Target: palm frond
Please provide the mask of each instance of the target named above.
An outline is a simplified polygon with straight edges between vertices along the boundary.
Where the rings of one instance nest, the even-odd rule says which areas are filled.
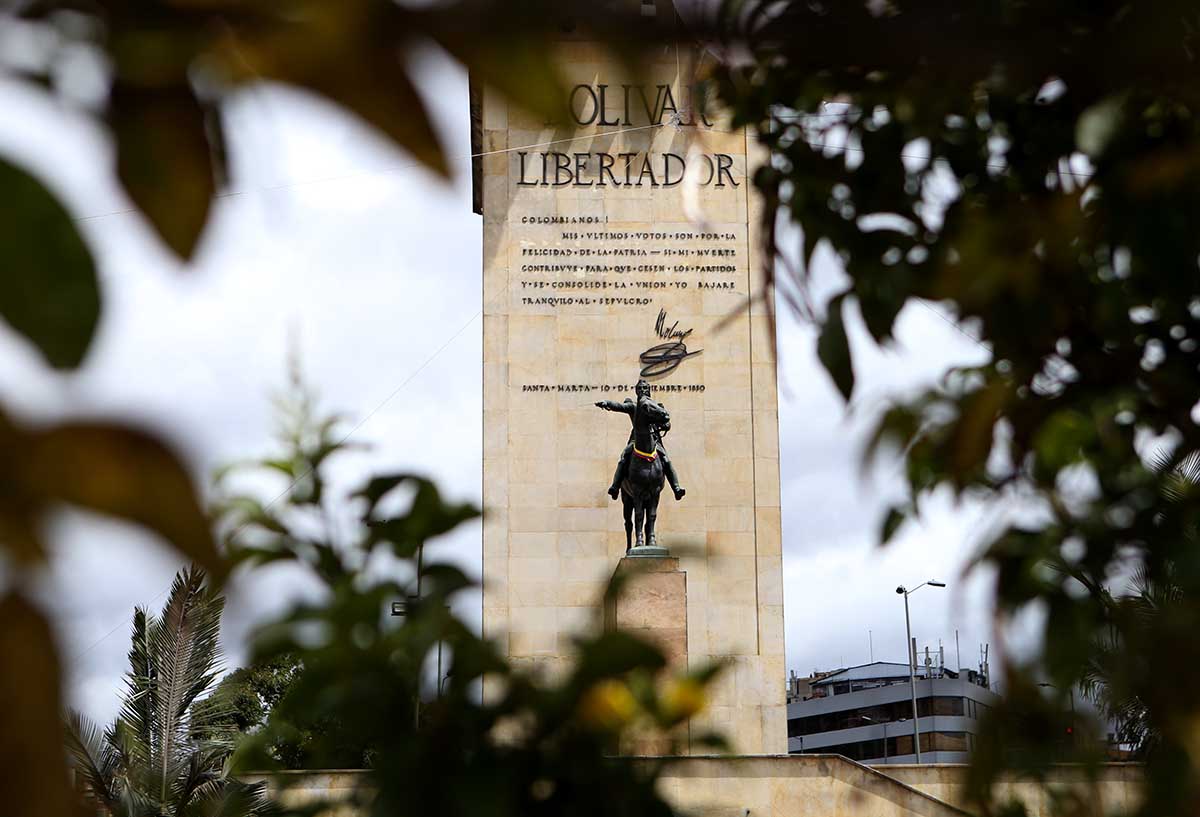
[[[155,728],[158,745],[153,763],[160,772],[161,801],[165,801],[176,771],[187,765],[188,709],[213,680],[220,658],[218,643],[220,618],[224,600],[206,587],[204,571],[192,566],[177,575],[160,619],[149,632],[156,683],[156,711]]]
[[[117,813],[124,817],[159,817],[160,813],[155,799],[149,796],[145,790],[126,789],[121,792],[120,808]]]
[[[194,802],[196,812],[202,813],[208,817],[264,817],[276,813],[277,809],[267,796],[264,783],[249,784],[230,778],[218,782],[214,781],[203,785],[196,790]]]
[[[249,792],[244,785],[227,778],[226,764],[234,745],[221,705],[205,706],[205,696],[217,678],[220,659],[219,628],[224,598],[207,587],[204,572],[193,566],[177,573],[161,615],[156,618],[143,609],[135,610],[125,694],[119,718],[105,734],[76,715],[69,725],[71,748],[86,786],[95,790],[95,799],[113,817],[160,817],[164,815],[208,817],[216,813],[255,815],[261,804],[251,804],[238,811],[225,811],[247,802],[245,797],[224,800],[224,791]]]
[[[1152,455],[1149,468],[1161,477],[1163,496],[1170,502],[1183,502],[1200,484],[1200,452],[1194,451],[1180,455],[1170,452],[1160,451]]]
[[[115,776],[123,805],[120,813],[126,817],[157,816],[161,788],[159,775],[140,737],[123,720],[118,719],[106,733],[106,739],[118,759]]]
[[[1194,451],[1184,456],[1177,466],[1177,472],[1181,479],[1186,482],[1190,486],[1195,486],[1200,485],[1200,452]]]
[[[199,752],[193,752],[188,759],[185,773],[178,778],[174,787],[171,798],[174,804],[174,817],[185,817],[192,809],[194,803],[205,798],[205,792],[214,784],[223,785],[220,764],[213,765]]]
[[[142,608],[136,608],[134,614],[131,646],[128,654],[129,670],[125,679],[126,688],[118,721],[123,725],[122,748],[129,757],[129,764],[148,762],[154,751],[155,745],[153,729],[157,708],[156,679],[149,634],[155,625],[154,619]]]
[[[72,711],[67,715],[65,727],[67,750],[78,777],[91,797],[109,814],[114,814],[119,806],[119,800],[115,772],[120,758],[96,724],[78,712]]]

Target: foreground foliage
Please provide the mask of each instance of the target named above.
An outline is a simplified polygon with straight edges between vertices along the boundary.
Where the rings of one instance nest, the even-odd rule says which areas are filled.
[[[224,599],[207,585],[202,571],[192,568],[177,574],[162,613],[156,618],[139,607],[135,612],[125,693],[119,718],[103,732],[80,713],[71,713],[67,725],[67,744],[81,788],[93,812],[112,817],[142,817],[257,814],[265,804],[257,787],[248,786],[226,776],[226,763],[233,749],[234,731],[220,729],[220,712],[206,696],[220,669],[218,638]]]
[[[1156,634],[1168,628],[1177,629],[1182,639],[1198,624],[1194,617],[1195,601],[1184,596],[1183,588],[1174,580],[1178,569],[1168,561],[1154,577],[1142,567],[1134,573],[1129,594],[1106,597],[1109,628],[1093,643],[1089,666],[1080,685],[1083,693],[1097,705],[1116,730],[1116,736],[1134,758],[1145,759],[1162,749],[1160,726],[1146,699],[1161,697],[1173,685],[1173,679],[1157,678],[1148,674],[1153,665],[1149,652],[1155,649]],[[1177,502],[1185,502],[1200,483],[1200,456],[1191,456],[1174,465],[1170,458],[1159,457],[1155,467],[1164,474],[1163,514],[1172,513]],[[1185,532],[1191,546],[1200,546],[1200,531],[1193,527]],[[1169,688],[1163,691],[1155,690],[1160,686]]]
[[[513,4],[491,0],[409,5],[382,0],[235,0],[140,2],[58,0],[18,1],[0,7],[1,78],[51,109],[64,109],[68,128],[90,119],[111,137],[115,153],[111,171],[145,226],[178,260],[189,261],[198,250],[218,197],[230,187],[224,107],[248,86],[266,81],[285,84],[326,98],[391,138],[431,172],[447,178],[453,170],[431,124],[413,69],[430,46],[444,50],[532,111],[556,111],[563,92],[546,41],[563,24],[560,4],[546,0]],[[0,595],[0,644],[6,654],[37,656],[19,669],[0,672],[0,692],[9,705],[0,710],[0,761],[10,815],[54,817],[68,813],[70,800],[62,741],[59,661],[45,616],[27,589],[27,581],[48,559],[42,532],[53,509],[63,503],[142,524],[220,580],[224,572],[191,474],[168,443],[127,421],[96,422],[34,417],[28,425],[11,420],[0,404],[0,562],[6,569]],[[0,158],[0,183],[6,203],[0,229],[0,319],[55,369],[70,373],[83,363],[101,324],[105,299],[92,248],[79,223],[95,213],[74,213],[17,158]],[[628,46],[627,19],[598,8],[580,8],[575,15],[575,28]]]
[[[452,613],[450,603],[472,584],[456,566],[427,559],[424,547],[478,514],[471,506],[446,501],[430,481],[408,474],[375,476],[348,498],[332,496],[325,476],[330,458],[346,451],[334,432],[336,420],[319,417],[302,389],[283,404],[285,451],[258,464],[287,481],[286,501],[269,505],[249,494],[227,493],[223,504],[227,547],[242,564],[287,563],[305,568],[325,589],[320,601],[298,605],[282,620],[265,625],[254,638],[256,663],[291,656],[301,667],[262,728],[247,739],[235,758],[245,773],[287,765],[298,756],[302,768],[369,768],[367,788],[352,795],[364,814],[385,815],[667,815],[672,811],[654,789],[664,761],[640,764],[612,756],[623,740],[654,739],[663,750],[673,750],[683,736],[677,728],[704,705],[706,687],[717,667],[662,678],[665,660],[659,649],[628,634],[601,631],[577,638],[575,663],[558,669],[554,681],[511,665],[494,644],[482,639]],[[449,659],[444,679],[430,676],[439,642]],[[692,746],[723,747],[718,736],[692,734]],[[349,502],[357,518],[352,526],[332,524]],[[404,600],[403,618],[388,615],[393,601]],[[350,527],[346,538],[334,539],[329,532]]]
[[[988,781],[1014,764],[1032,774],[1065,754],[1096,760],[1095,743],[1082,737],[1066,742],[1069,698],[1091,670],[1092,647],[1115,627],[1137,649],[1113,655],[1121,678],[1133,684],[1159,742],[1149,757],[1147,814],[1191,813],[1200,799],[1200,699],[1190,692],[1200,686],[1200,556],[1194,535],[1200,516],[1200,493],[1192,486],[1171,497],[1172,468],[1200,448],[1197,378],[1200,361],[1200,208],[1200,91],[1196,35],[1200,14],[1193,3],[1056,2],[967,4],[899,0],[879,3],[735,2],[724,4],[724,37],[741,45],[742,62],[717,72],[721,95],[770,150],[771,161],[754,179],[767,204],[764,225],[774,241],[777,218],[789,219],[803,231],[799,246],[773,246],[796,306],[822,325],[818,353],[838,388],[849,401],[856,385],[845,316],[858,314],[876,343],[888,344],[899,311],[920,301],[941,303],[989,354],[985,364],[953,372],[940,387],[897,403],[881,417],[872,448],[903,452],[912,500],[891,510],[881,528],[884,541],[918,512],[922,497],[940,488],[1023,512],[999,515],[979,560],[995,569],[1000,624],[1031,610],[1041,624],[1042,648],[1032,660],[1010,666],[1006,701],[975,759],[976,798],[990,810]],[[1113,616],[1112,597],[1127,594],[1125,577],[1135,572],[1177,588],[1154,618]],[[813,304],[806,288],[815,254],[824,246],[835,253],[849,280],[827,303]],[[1168,468],[1153,467],[1153,450],[1166,453]]]

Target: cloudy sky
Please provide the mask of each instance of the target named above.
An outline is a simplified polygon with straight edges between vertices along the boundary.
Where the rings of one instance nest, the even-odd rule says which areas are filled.
[[[10,409],[40,416],[78,414],[131,418],[166,434],[184,451],[202,479],[221,463],[271,451],[271,395],[284,384],[289,346],[328,406],[359,424],[352,438],[375,447],[342,463],[336,475],[345,486],[373,470],[418,470],[433,476],[454,499],[481,500],[481,223],[470,207],[466,76],[458,67],[433,53],[422,64],[424,87],[459,175],[453,187],[443,186],[371,131],[321,100],[283,88],[255,88],[231,107],[233,188],[220,202],[195,263],[181,268],[156,242],[108,177],[111,150],[100,130],[15,86],[0,85],[7,115],[0,129],[0,153],[26,163],[64,196],[100,261],[106,313],[86,367],[71,376],[51,375],[23,342],[0,326],[0,388]],[[877,350],[856,319],[850,329],[860,382],[853,407],[845,407],[816,361],[814,330],[783,313],[779,322],[780,424],[788,664],[799,672],[865,662],[875,659],[904,660],[904,619],[895,587],[935,577],[949,582],[948,590],[925,589],[913,598],[913,631],[921,645],[944,643],[952,665],[957,629],[964,666],[977,664],[979,644],[991,640],[986,575],[963,581],[963,568],[994,516],[938,495],[925,504],[922,522],[908,526],[885,551],[872,544],[888,500],[900,490],[897,461],[861,468],[861,439],[887,398],[937,379],[949,364],[979,360],[983,352],[932,306],[911,303],[901,315],[895,347]],[[87,514],[66,513],[54,523],[55,559],[43,591],[55,615],[73,703],[102,721],[116,712],[133,605],[160,606],[179,560],[152,536]],[[302,589],[291,576],[276,572],[232,587],[224,635],[231,665],[242,657],[250,623],[283,607]],[[480,529],[475,523],[446,538],[443,553],[478,571]],[[816,271],[818,292],[838,284],[837,265],[825,258]],[[463,601],[463,614],[478,622],[478,595]]]

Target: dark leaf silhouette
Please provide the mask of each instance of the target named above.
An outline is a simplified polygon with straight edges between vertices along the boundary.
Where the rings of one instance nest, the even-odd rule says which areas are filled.
[[[3,227],[0,231],[0,255],[4,264],[4,273],[0,277],[0,315],[14,329],[35,345],[50,365],[64,369],[74,368],[82,362],[95,333],[101,310],[101,297],[93,260],[73,221],[65,209],[43,185],[24,171],[0,159],[0,190],[4,191],[2,210]]]
[[[0,649],[14,668],[19,664],[19,672],[7,669],[0,673],[0,692],[7,704],[0,710],[0,761],[4,779],[15,784],[5,786],[5,813],[18,817],[65,817],[76,814],[70,797],[61,721],[60,676],[58,663],[53,647],[54,637],[42,613],[21,595],[10,593],[0,600]]]

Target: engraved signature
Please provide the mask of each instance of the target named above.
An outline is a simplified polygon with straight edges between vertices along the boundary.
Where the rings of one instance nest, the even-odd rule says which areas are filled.
[[[680,330],[678,320],[668,326],[666,309],[660,309],[655,325],[655,332],[658,337],[669,341],[654,346],[641,353],[638,360],[644,365],[640,373],[642,377],[655,377],[668,374],[676,369],[685,359],[699,354],[704,350],[689,351],[684,341],[691,335],[693,329]]]

